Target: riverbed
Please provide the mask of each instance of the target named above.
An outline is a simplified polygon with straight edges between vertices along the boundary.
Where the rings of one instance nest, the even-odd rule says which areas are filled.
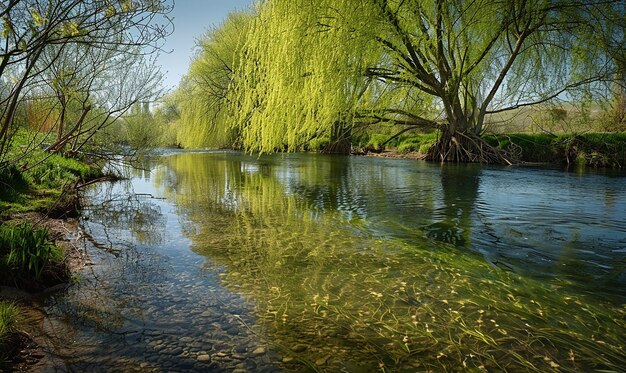
[[[92,261],[67,290],[45,300],[46,321],[43,326],[51,341],[46,351],[56,358],[46,371],[246,372],[337,371],[353,372],[476,371],[618,370],[626,364],[626,174],[615,171],[565,171],[561,169],[444,165],[408,160],[302,154],[256,156],[217,151],[164,154],[144,163],[145,170],[126,170],[129,180],[97,185],[85,195],[86,206],[81,222]]]

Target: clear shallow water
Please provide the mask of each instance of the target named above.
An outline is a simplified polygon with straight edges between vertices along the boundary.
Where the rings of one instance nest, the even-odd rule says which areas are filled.
[[[100,186],[91,192],[83,224],[99,248],[90,246],[95,263],[67,293],[49,299],[47,310],[53,317],[46,327],[49,332],[69,334],[71,342],[53,348],[65,365],[49,370],[102,371],[347,371],[500,370],[522,371],[617,369],[626,365],[626,179],[624,175],[578,174],[546,169],[491,168],[472,165],[436,165],[413,161],[310,155],[296,155],[253,157],[221,152],[170,155],[158,158],[147,173],[135,173],[130,182]]]

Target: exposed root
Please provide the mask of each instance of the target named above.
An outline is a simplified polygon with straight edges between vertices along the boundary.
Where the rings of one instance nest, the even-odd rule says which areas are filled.
[[[502,164],[512,165],[518,162],[512,155],[505,151],[496,148],[488,143],[478,136],[459,132],[451,133],[446,131],[428,151],[424,157],[425,160],[444,162],[471,163]]]

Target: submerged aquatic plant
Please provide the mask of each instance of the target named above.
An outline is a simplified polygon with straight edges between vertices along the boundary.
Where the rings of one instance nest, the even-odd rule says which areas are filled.
[[[326,193],[333,193],[327,167],[292,168],[288,184],[283,174],[262,166],[256,169],[244,161],[230,161],[214,156],[211,162],[197,162],[189,156],[170,157],[167,162],[176,172],[176,183],[171,185],[170,195],[197,229],[188,231],[195,250],[209,258],[212,265],[227,269],[221,279],[225,285],[252,298],[263,330],[256,335],[276,349],[297,357],[294,361],[319,370],[336,371],[344,370],[423,371],[475,370],[502,371],[583,371],[596,370],[619,371],[626,363],[626,310],[623,305],[588,293],[582,293],[562,279],[541,280],[502,270],[489,264],[479,255],[431,238],[427,231],[413,230],[410,239],[381,234],[366,219],[307,192],[323,184]],[[344,186],[335,196],[338,200],[350,199],[350,189]],[[303,351],[289,347],[304,341],[309,346]]]

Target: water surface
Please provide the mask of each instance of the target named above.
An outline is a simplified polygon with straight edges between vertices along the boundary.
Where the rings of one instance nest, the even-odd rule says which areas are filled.
[[[311,155],[245,156],[231,151],[165,155],[146,165],[148,172],[135,172],[129,182],[103,185],[91,191],[84,221],[95,263],[67,293],[50,298],[47,309],[52,316],[47,330],[68,333],[72,343],[54,347],[67,369],[82,371],[326,371],[330,372],[482,370],[565,371],[618,370],[625,365],[626,305],[626,179],[623,174],[573,173],[546,169],[486,167],[474,165],[436,165],[417,161]]]

